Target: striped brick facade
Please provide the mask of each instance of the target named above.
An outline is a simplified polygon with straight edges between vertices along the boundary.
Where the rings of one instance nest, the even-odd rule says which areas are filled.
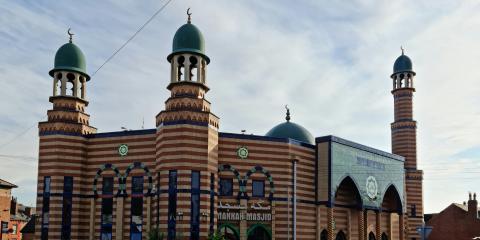
[[[90,126],[84,89],[80,99],[76,94],[50,97],[54,109],[48,111],[48,121],[39,123],[39,158],[37,212],[40,221],[36,225],[36,239],[141,239],[146,239],[150,231],[157,228],[170,239],[205,239],[216,231],[231,231],[236,240],[275,239],[279,240],[294,239],[340,239],[364,240],[379,239],[404,239],[403,191],[398,192],[393,182],[403,183],[404,165],[404,158],[332,136],[317,138],[315,143],[305,143],[293,139],[219,132],[219,118],[211,112],[211,103],[207,101],[206,68],[209,60],[205,55],[179,51],[168,56],[171,66],[171,80],[167,88],[171,93],[165,103],[165,107],[156,117],[156,128],[104,133],[96,133],[96,129]],[[361,174],[348,170],[333,174],[331,167],[334,162],[354,164],[366,168],[371,176],[385,174],[370,163],[380,164],[380,158],[395,162],[399,168],[395,170],[384,189],[379,189],[371,199],[374,203],[365,204],[367,194],[364,187],[360,188],[354,175]],[[332,157],[332,145],[335,141],[353,151],[361,152],[364,162],[358,163],[359,154],[354,158]],[[395,122],[392,126],[394,143],[412,137],[405,133],[414,122]],[[399,110],[395,112],[399,119],[409,119],[402,108],[412,101],[403,97],[409,92],[398,90]],[[232,195],[220,194],[221,179],[232,181]],[[254,195],[254,183],[264,184],[264,194]],[[407,193],[414,178],[413,172],[407,171]],[[331,184],[334,175],[346,176],[335,187]],[[404,145],[394,145],[410,160],[412,151],[402,152]],[[248,150],[248,155],[239,154],[240,149]],[[137,188],[142,177],[143,181],[141,192]],[[260,232],[265,238],[257,237]],[[141,204],[140,213],[136,207]]]
[[[394,98],[394,121],[391,125],[392,137],[392,153],[400,155],[405,157],[405,171],[406,207],[406,221],[405,231],[407,239],[420,239],[420,236],[415,229],[423,224],[423,189],[422,187],[423,175],[423,170],[417,169],[417,161],[416,130],[417,126],[416,122],[413,118],[413,94],[415,91],[413,84],[413,79],[416,73],[409,71],[396,73],[392,75],[393,83],[393,87],[392,94]]]

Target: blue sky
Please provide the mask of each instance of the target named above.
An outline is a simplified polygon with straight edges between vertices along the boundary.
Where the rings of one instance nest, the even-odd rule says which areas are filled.
[[[418,154],[419,168],[424,170],[424,197],[426,212],[438,212],[451,203],[466,201],[468,191],[480,191],[480,140],[480,92],[479,47],[480,3],[472,0],[460,1],[307,1],[230,1],[222,0],[200,1],[173,0],[136,38],[94,76],[87,87],[87,97],[90,102],[87,112],[91,115],[91,124],[101,131],[119,131],[122,126],[132,129],[140,128],[144,117],[146,128],[154,128],[154,116],[161,111],[168,96],[169,66],[165,58],[171,51],[171,41],[177,28],[186,22],[185,10],[191,6],[193,22],[202,30],[206,40],[206,51],[211,60],[206,81],[211,90],[206,96],[212,103],[212,111],[221,118],[220,131],[238,132],[245,128],[248,133],[263,134],[284,119],[284,105],[289,104],[292,114],[292,120],[306,127],[317,137],[332,134],[390,152],[390,124],[393,120],[393,99],[390,93],[392,67],[402,44],[413,61],[417,76],[415,80],[414,118],[418,121]],[[55,51],[68,40],[66,31],[70,26],[75,34],[74,41],[86,54],[88,73],[92,73],[142,25],[166,1],[92,1],[3,1],[0,7],[0,177],[21,186],[13,192],[23,203],[34,204],[37,170],[38,140],[36,123],[44,118],[51,105],[48,101],[53,83],[47,72],[52,68]]]

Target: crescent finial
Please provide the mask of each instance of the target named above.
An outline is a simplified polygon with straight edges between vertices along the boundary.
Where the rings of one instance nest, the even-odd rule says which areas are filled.
[[[69,36],[69,42],[72,43],[72,38],[74,34],[72,33],[71,32],[71,28],[69,28],[67,32]]]
[[[192,13],[190,12],[190,8],[187,9],[188,21],[186,22],[191,23],[191,17]]]
[[[400,46],[400,47],[402,54],[403,56],[404,54],[404,50],[403,46]]]
[[[286,114],[286,118],[287,122],[289,122],[291,118],[290,117],[290,108],[289,110],[288,105],[285,105],[285,109],[287,110]]]

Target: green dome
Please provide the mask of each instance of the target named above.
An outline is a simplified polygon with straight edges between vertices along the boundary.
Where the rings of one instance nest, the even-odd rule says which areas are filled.
[[[200,30],[194,25],[190,23],[185,24],[178,29],[175,34],[173,40],[172,49],[172,53],[166,58],[170,61],[174,54],[179,53],[195,53],[200,55],[205,58],[208,64],[210,60],[205,54],[205,43],[204,38]]]
[[[301,126],[295,123],[287,121],[276,126],[269,131],[267,132],[266,136],[270,137],[285,138],[289,138],[310,144],[314,145],[315,143],[314,137],[311,134],[308,130]]]
[[[402,72],[413,72],[412,62],[410,58],[402,53],[402,55],[398,57],[394,63],[393,70],[393,74],[399,73]]]
[[[54,68],[48,73],[53,77],[54,72],[62,70],[71,71],[77,72],[83,74],[89,81],[90,77],[86,71],[86,64],[85,57],[82,51],[73,43],[69,42],[60,47],[56,53],[55,58],[54,64]]]

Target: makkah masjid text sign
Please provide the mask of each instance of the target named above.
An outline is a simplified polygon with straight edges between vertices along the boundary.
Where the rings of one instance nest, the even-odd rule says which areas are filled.
[[[242,220],[251,221],[272,221],[272,216],[271,212],[264,212],[272,210],[270,206],[262,206],[261,203],[256,203],[251,205],[248,209],[247,206],[239,205],[231,205],[228,203],[224,204],[223,205],[221,201],[218,206],[219,211],[218,216],[218,220],[229,221],[244,221]],[[236,210],[247,210],[245,211],[234,211]]]

